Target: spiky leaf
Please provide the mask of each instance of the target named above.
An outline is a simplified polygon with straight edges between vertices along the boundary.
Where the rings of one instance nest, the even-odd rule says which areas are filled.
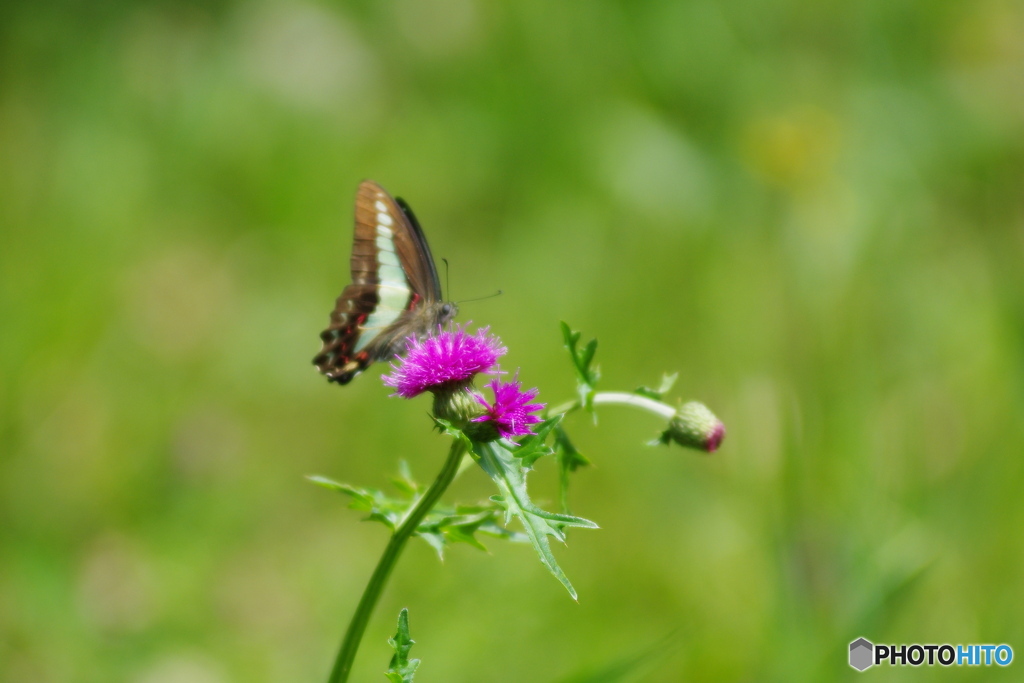
[[[390,638],[388,642],[395,652],[391,660],[386,676],[391,683],[413,683],[414,675],[420,663],[418,659],[409,660],[408,656],[412,646],[416,642],[410,637],[408,621],[408,608],[403,608],[399,614],[397,631],[394,637]]]
[[[589,465],[590,461],[577,450],[562,426],[558,425],[555,430],[554,450],[559,470],[559,496],[562,512],[568,514],[570,510],[568,500],[569,475],[580,467]]]
[[[501,523],[505,510],[492,500],[483,504],[454,506],[439,504],[432,509],[419,525],[414,535],[418,536],[434,549],[442,560],[446,547],[456,543],[465,543],[482,550],[487,550],[477,535],[485,535],[517,542],[526,542],[525,536],[507,529]],[[406,494],[401,497],[391,497],[376,489],[363,489],[318,476],[309,478],[315,483],[348,496],[350,500],[349,508],[369,511],[367,521],[379,521],[393,531],[419,499],[421,489],[406,470],[401,477],[402,485],[397,486]]]
[[[534,433],[522,439],[514,450],[515,455],[527,470],[532,469],[533,464],[540,458],[553,453],[552,449],[546,444],[549,434],[560,423],[565,414],[559,414],[545,420],[536,426]]]
[[[577,388],[581,406],[587,410],[593,412],[593,397],[596,385],[600,377],[600,370],[592,364],[597,348],[597,340],[592,338],[582,349],[578,348],[581,332],[573,331],[564,320],[561,324],[564,344],[570,355],[577,375]]]
[[[577,594],[571,583],[555,559],[550,547],[549,535],[564,542],[565,538],[563,529],[567,527],[598,528],[594,522],[570,515],[547,512],[534,505],[527,492],[526,481],[527,468],[509,447],[516,448],[514,443],[507,441],[492,441],[479,443],[474,442],[472,452],[481,466],[496,483],[500,494],[491,498],[504,509],[506,525],[513,517],[518,518],[524,528],[526,535],[544,565],[576,600]]]

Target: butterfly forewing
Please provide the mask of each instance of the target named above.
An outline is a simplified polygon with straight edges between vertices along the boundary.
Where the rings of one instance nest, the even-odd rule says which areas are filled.
[[[402,350],[408,335],[426,333],[431,326],[446,322],[454,315],[455,306],[441,302],[440,285],[427,242],[411,211],[406,210],[381,187],[371,180],[360,184],[356,199],[354,235],[351,262],[352,283],[343,290],[331,315],[331,325],[320,335],[324,345],[314,361],[320,371],[336,382],[345,384],[374,361],[390,357]]]

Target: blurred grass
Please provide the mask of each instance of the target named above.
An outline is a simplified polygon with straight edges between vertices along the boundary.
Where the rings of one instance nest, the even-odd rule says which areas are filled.
[[[877,642],[1005,642],[1021,649],[1024,410],[1024,10],[1009,1],[817,3],[760,0],[486,4],[465,0],[405,0],[395,3],[13,3],[0,8],[0,675],[4,681],[198,683],[322,680],[383,536],[301,477],[310,472],[381,487],[402,456],[427,480],[445,452],[417,405],[389,399],[372,372],[345,390],[326,385],[309,364],[332,301],[346,281],[352,193],[369,176],[412,202],[438,256],[449,257],[455,299],[505,289],[504,297],[465,305],[461,319],[492,325],[510,347],[509,363],[550,402],[572,395],[570,367],[559,346],[558,319],[599,338],[606,387],[631,388],[678,369],[683,397],[705,400],[730,428],[723,451],[710,458],[639,445],[659,428],[608,410],[599,428],[572,424],[577,445],[597,464],[574,480],[574,508],[604,528],[574,535],[558,556],[582,595],[576,606],[524,547],[457,548],[442,566],[426,547],[409,552],[368,634],[353,680],[382,680],[394,614],[410,606],[424,681],[555,681],[606,669],[675,633],[679,643],[645,680],[847,680],[846,643],[861,634]],[[888,671],[890,680],[1010,680],[1011,670]],[[464,476],[452,493],[468,501],[491,493],[483,477]],[[554,471],[541,469],[535,486],[554,498]]]

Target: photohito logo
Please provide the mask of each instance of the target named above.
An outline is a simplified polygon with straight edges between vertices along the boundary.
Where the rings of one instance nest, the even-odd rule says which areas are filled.
[[[884,663],[894,666],[921,666],[922,664],[948,666],[1008,666],[1013,660],[1013,649],[1007,644],[979,644],[961,645],[942,644],[876,645],[862,637],[849,644],[849,665],[859,671],[863,671],[872,666]]]

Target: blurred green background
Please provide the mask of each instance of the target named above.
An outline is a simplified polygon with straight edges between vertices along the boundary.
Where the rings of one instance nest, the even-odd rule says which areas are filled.
[[[310,364],[334,299],[347,281],[353,198],[358,180],[371,177],[415,206],[437,256],[450,259],[453,299],[505,289],[503,297],[464,305],[461,320],[491,325],[511,349],[506,364],[552,403],[572,397],[573,379],[557,326],[561,318],[599,341],[605,389],[629,389],[679,370],[676,395],[705,401],[728,424],[728,439],[715,456],[642,445],[662,427],[652,418],[609,408],[596,428],[576,415],[571,432],[595,465],[573,479],[573,509],[604,528],[575,534],[556,553],[581,595],[576,605],[526,546],[491,543],[492,555],[456,546],[442,565],[422,542],[411,544],[366,636],[353,681],[382,681],[397,611],[408,605],[423,682],[569,681],[655,646],[660,652],[623,680],[684,681],[856,680],[846,662],[848,642],[1010,643],[1024,657],[1024,467],[1024,7],[1010,0],[821,2],[722,0],[485,3],[473,0],[221,3],[5,3],[0,17],[0,681],[21,682],[252,683],[322,680],[386,533],[302,477],[312,473],[383,488],[404,457],[421,480],[432,478],[447,449],[426,418],[430,400],[391,400],[375,369],[345,389],[327,384]],[[888,670],[886,680],[1011,680],[1023,664],[1004,669]],[[482,472],[467,472],[447,498],[473,502],[493,492]],[[532,477],[537,500],[557,496],[550,465]]]

